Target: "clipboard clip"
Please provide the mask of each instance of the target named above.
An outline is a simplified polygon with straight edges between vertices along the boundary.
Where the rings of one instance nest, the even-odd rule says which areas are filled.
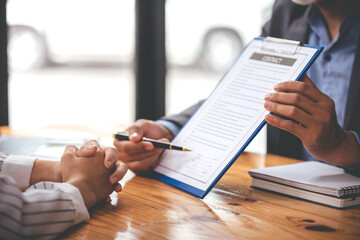
[[[275,52],[278,53],[293,55],[295,54],[298,47],[303,45],[302,44],[300,41],[299,41],[283,39],[272,37],[267,37],[263,39],[261,47],[262,50]],[[273,47],[277,46],[276,47],[276,48]]]

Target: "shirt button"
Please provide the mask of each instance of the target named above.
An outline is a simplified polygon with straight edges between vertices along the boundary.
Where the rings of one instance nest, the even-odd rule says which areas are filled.
[[[326,54],[324,57],[325,61],[330,61],[331,59],[331,55],[330,54]]]

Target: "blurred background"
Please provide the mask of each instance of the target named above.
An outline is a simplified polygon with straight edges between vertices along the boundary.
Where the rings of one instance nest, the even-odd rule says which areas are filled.
[[[127,125],[135,120],[135,76],[134,71],[135,49],[135,0],[7,0],[9,83],[9,116],[10,126],[14,129],[22,129],[54,125],[64,125],[68,124],[89,127]],[[167,67],[166,71],[166,114],[176,113],[195,103],[201,99],[206,98],[249,41],[260,34],[261,27],[270,17],[273,0],[244,1],[240,0],[165,0],[165,31]],[[261,153],[265,152],[265,138],[264,129],[247,150]]]

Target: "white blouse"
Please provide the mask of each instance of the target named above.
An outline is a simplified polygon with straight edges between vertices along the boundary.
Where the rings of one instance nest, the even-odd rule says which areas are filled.
[[[40,182],[29,187],[31,173],[35,158],[22,156],[8,155],[0,152],[0,238],[7,239],[53,239],[68,228],[81,222],[89,219],[89,214],[82,197],[78,189],[70,184],[66,183]],[[24,193],[20,190],[27,188]]]

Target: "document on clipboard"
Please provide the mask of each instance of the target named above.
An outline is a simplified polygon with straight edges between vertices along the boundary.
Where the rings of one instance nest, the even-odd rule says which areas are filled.
[[[173,140],[173,144],[190,147],[191,152],[165,151],[160,158],[159,164],[154,170],[154,177],[177,188],[202,199],[211,190],[263,127],[266,123],[264,118],[269,112],[264,109],[264,95],[273,92],[273,87],[278,83],[291,80],[300,80],[323,49],[320,47],[302,45],[301,42],[267,37],[269,38],[255,38],[249,43],[235,63],[224,76],[210,95]]]

